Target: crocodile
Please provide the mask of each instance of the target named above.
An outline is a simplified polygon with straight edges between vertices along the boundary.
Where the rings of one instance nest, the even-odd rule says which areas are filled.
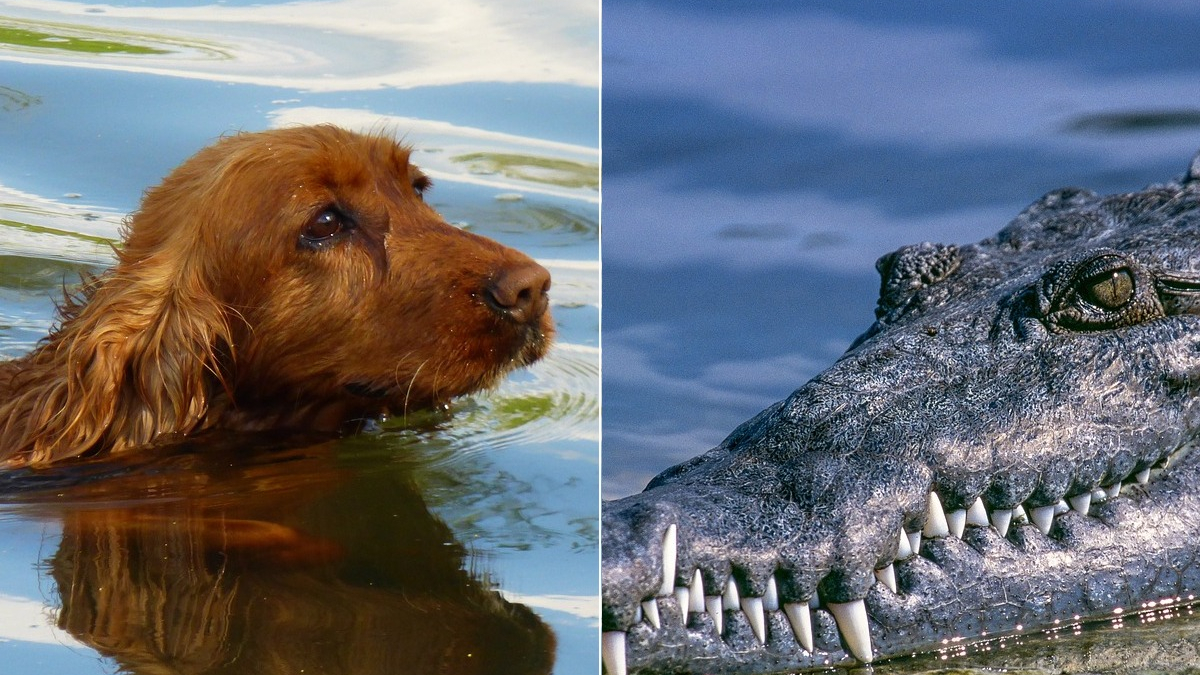
[[[609,675],[637,672],[762,673],[877,660],[978,640],[1056,628],[1196,601],[1200,583],[1200,453],[1194,453],[1200,418],[1200,153],[1182,177],[1132,193],[1103,196],[1077,187],[1054,190],[1029,206],[994,236],[970,245],[909,245],[878,259],[881,283],[875,321],[830,368],[734,430],[719,446],[654,477],[644,492],[604,504],[602,519],[602,659]]]

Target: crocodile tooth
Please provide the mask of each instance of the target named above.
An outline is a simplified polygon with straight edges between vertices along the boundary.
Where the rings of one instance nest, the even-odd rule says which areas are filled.
[[[967,514],[965,510],[959,509],[946,514],[946,520],[950,533],[961,539],[965,528]]]
[[[1012,520],[1019,523],[1022,522],[1028,522],[1028,517],[1023,505],[1018,505],[1012,509]]]
[[[908,536],[902,526],[899,531],[898,544],[898,548],[896,556],[896,560],[903,560],[911,557],[913,553]]]
[[[689,591],[689,597],[690,601],[689,612],[694,613],[701,613],[705,611],[705,598],[703,588],[703,582],[701,572],[697,569],[694,573]]]
[[[763,607],[762,598],[746,597],[741,600],[741,607],[755,635],[761,644],[766,644],[766,625]]]
[[[949,534],[949,530],[946,520],[941,501],[936,492],[930,492],[929,497],[926,522],[923,529],[923,535],[930,538],[941,537]],[[914,546],[914,551],[919,551],[919,547]]]
[[[984,504],[981,498],[977,498],[967,511],[967,524],[983,527],[987,527],[989,524],[987,512]]]
[[[1053,515],[1056,516],[1064,514],[1070,511],[1070,507],[1064,499],[1060,499],[1057,503],[1053,505]]]
[[[676,572],[677,548],[676,524],[671,524],[664,534],[662,544],[662,582],[657,596],[669,596],[673,593]]]
[[[602,660],[608,675],[626,675],[626,633],[622,631],[607,631],[602,634]]]
[[[661,629],[661,622],[657,600],[652,598],[641,603],[643,613],[648,622],[656,629]]]
[[[870,663],[873,659],[873,655],[864,601],[860,599],[846,603],[829,603],[828,607],[833,616],[850,653],[861,662]]]
[[[799,644],[810,654],[814,651],[810,608],[807,603],[786,603],[783,608]]]
[[[919,555],[921,543],[921,531],[909,533],[907,534],[911,551],[913,555]]]
[[[1092,499],[1092,492],[1086,492],[1069,499],[1071,509],[1083,515],[1087,515],[1089,512]]]
[[[723,634],[723,609],[721,596],[705,596],[704,601],[707,612],[712,619],[717,630],[718,634]]]
[[[820,600],[818,594],[814,590],[814,592],[808,601],[808,606],[812,609],[817,609],[820,605]]]
[[[688,613],[690,608],[689,597],[689,591],[687,587],[675,587],[674,593],[680,613],[682,623],[686,627],[688,618]]]
[[[738,590],[734,581],[731,577],[727,582],[723,598],[725,605],[729,607],[738,607],[740,603]]]
[[[1046,506],[1033,508],[1029,511],[1030,519],[1037,528],[1044,534],[1049,534],[1053,521],[1055,505]]]
[[[779,608],[779,604],[777,586],[774,576],[771,576],[768,580],[765,592],[762,598],[764,611],[777,611]]]
[[[890,564],[884,568],[875,570],[875,575],[879,581],[889,588],[894,593],[898,592],[897,587],[894,566]]]
[[[1114,499],[1120,495],[1122,485],[1119,481],[1110,486],[1104,488],[1104,490],[1108,499]]]
[[[1148,483],[1150,476],[1150,469],[1146,468],[1135,475],[1136,481],[1140,484],[1144,484]]]
[[[997,509],[992,513],[991,520],[993,525],[1001,537],[1006,537],[1009,529],[1014,510],[1010,509]]]
[[[1092,503],[1102,503],[1108,499],[1108,492],[1106,488],[1096,488],[1090,493],[1092,498]]]
[[[635,608],[634,623],[640,623],[644,618],[642,606],[640,604]]]

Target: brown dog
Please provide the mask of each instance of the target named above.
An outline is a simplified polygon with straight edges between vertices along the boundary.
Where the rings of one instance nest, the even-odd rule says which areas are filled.
[[[61,324],[26,357],[0,365],[0,467],[35,466],[73,457],[127,451],[165,437],[212,427],[245,430],[277,428],[335,430],[349,420],[442,405],[450,398],[494,384],[506,372],[543,356],[554,331],[548,308],[549,273],[524,254],[447,224],[421,197],[431,181],[409,162],[409,151],[386,137],[361,135],[327,125],[242,134],[225,138],[189,159],[146,195],[140,210],[130,217],[115,268],[91,280],[61,308]]]

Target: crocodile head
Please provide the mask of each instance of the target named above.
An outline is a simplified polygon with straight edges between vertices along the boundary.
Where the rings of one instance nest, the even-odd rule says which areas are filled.
[[[1046,628],[1191,598],[1200,587],[1200,455],[1188,458],[1200,421],[1200,155],[1182,180],[1138,192],[1104,197],[1077,188],[1054,191],[1033,204],[994,237],[966,247],[924,244],[902,248],[878,261],[882,282],[875,322],[834,365],[778,403],[741,425],[717,447],[656,477],[643,493],[606,504],[603,513],[603,650],[609,675],[638,671],[770,672],[927,650],[951,641]]]

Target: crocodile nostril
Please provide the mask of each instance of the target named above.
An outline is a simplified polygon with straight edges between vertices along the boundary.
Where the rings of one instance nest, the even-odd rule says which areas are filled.
[[[547,294],[551,284],[550,274],[545,268],[532,261],[521,265],[504,269],[495,275],[485,289],[485,297],[489,305],[499,313],[505,314],[520,323],[534,323],[546,312],[549,303]]]

